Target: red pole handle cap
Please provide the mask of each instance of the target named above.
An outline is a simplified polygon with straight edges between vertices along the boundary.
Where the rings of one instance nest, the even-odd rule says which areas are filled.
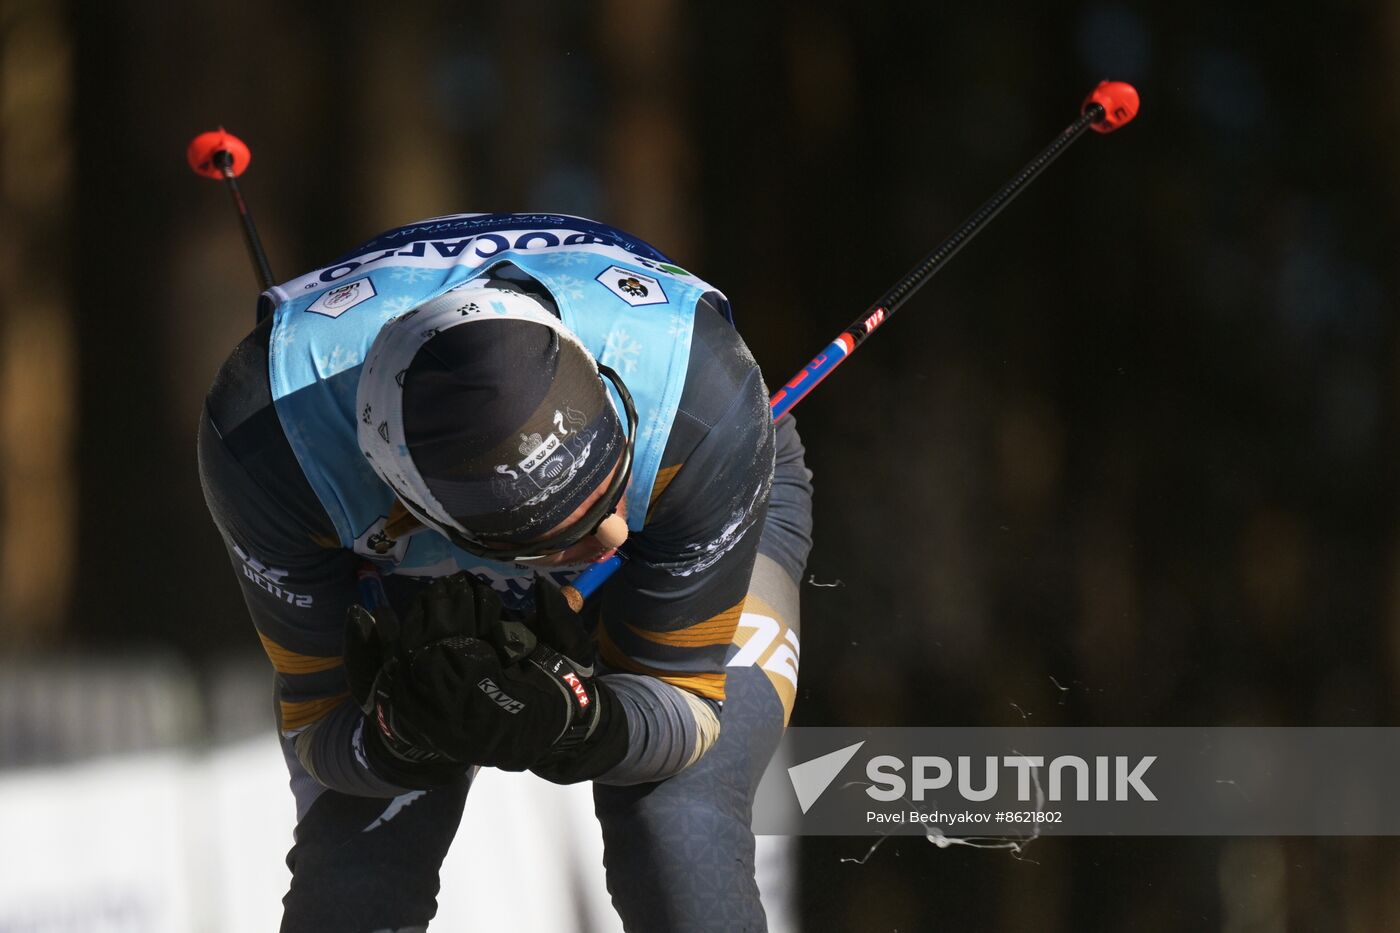
[[[219,152],[227,152],[232,158],[232,174],[237,177],[245,171],[251,160],[251,151],[242,140],[220,127],[218,130],[199,134],[189,144],[186,155],[189,166],[197,174],[216,179],[223,179],[222,169],[216,164],[215,157]]]
[[[1084,101],[1080,112],[1087,111],[1090,105],[1096,103],[1103,107],[1104,116],[1092,124],[1092,129],[1100,133],[1109,133],[1131,121],[1137,114],[1139,107],[1139,95],[1135,88],[1126,82],[1110,81],[1102,81]]]

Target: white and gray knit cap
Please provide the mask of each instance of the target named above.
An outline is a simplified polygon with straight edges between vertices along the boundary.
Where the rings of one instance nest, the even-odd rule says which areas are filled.
[[[385,323],[370,349],[357,387],[358,439],[369,464],[415,516],[429,525],[450,528],[475,539],[523,542],[539,537],[569,516],[607,476],[625,447],[618,416],[599,375],[596,360],[564,324],[530,296],[511,290],[469,282]]]

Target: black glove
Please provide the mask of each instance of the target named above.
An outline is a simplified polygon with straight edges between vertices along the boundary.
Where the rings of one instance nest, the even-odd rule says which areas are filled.
[[[351,694],[367,716],[362,742],[370,767],[385,779],[406,787],[433,787],[454,781],[475,762],[444,750],[436,739],[442,732],[444,697],[429,684],[422,683],[411,674],[413,656],[428,646],[452,639],[471,643],[474,635],[487,634],[511,653],[521,656],[533,648],[534,638],[521,624],[501,621],[499,599],[490,588],[464,573],[436,581],[414,598],[402,621],[387,603],[372,613],[357,605],[350,608],[346,634],[345,663]]]
[[[594,678],[595,642],[557,589],[537,578],[535,586],[536,612],[529,622],[539,643],[529,660],[533,661],[542,647],[555,648],[573,668],[592,703],[586,727],[580,719],[570,725],[568,734],[531,765],[532,772],[555,783],[567,784],[593,778],[608,771],[622,759],[629,745],[627,719],[615,696],[607,686]]]
[[[425,789],[449,784],[458,779],[471,765],[455,761],[435,747],[416,724],[431,716],[405,682],[404,667],[396,653],[399,621],[393,609],[385,605],[372,614],[359,605],[353,605],[348,614],[344,659],[352,697],[367,717],[361,732],[364,755],[371,770],[386,780],[403,787]]]
[[[455,758],[507,770],[525,770],[559,742],[569,746],[584,740],[599,711],[596,688],[568,659],[541,642],[525,659],[505,664],[492,645],[479,639],[451,638],[435,643],[412,656],[411,675],[423,691],[442,701],[432,725],[431,739],[436,746]]]
[[[536,613],[526,622],[502,621],[499,599],[489,586],[464,573],[436,581],[414,601],[401,623],[393,616],[377,610],[382,663],[351,663],[351,639],[347,639],[347,665],[356,697],[372,696],[365,712],[372,712],[382,744],[393,757],[412,764],[469,763],[520,771],[539,763],[542,775],[562,783],[602,773],[622,758],[627,746],[626,721],[605,689],[593,679],[593,641],[553,585],[536,579]]]
[[[512,633],[503,626],[492,626],[484,633],[491,645],[478,638],[448,638],[412,654],[412,675],[425,691],[446,701],[431,737],[436,746],[451,756],[507,770],[529,769],[547,758],[562,757],[596,745],[603,734],[618,735],[611,725],[616,720],[621,723],[621,749],[611,755],[608,768],[626,751],[626,719],[612,716],[613,700],[593,677],[593,641],[553,585],[537,579],[535,588],[537,612],[525,622],[525,635],[515,643],[497,640]],[[519,641],[535,642],[528,653],[519,657]]]

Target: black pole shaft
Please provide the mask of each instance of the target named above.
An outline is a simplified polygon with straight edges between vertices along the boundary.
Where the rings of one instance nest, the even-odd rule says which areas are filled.
[[[970,241],[985,224],[992,219],[1090,127],[1104,116],[1104,109],[1099,103],[1091,103],[1077,120],[1064,130],[1014,177],[971,215],[953,234],[926,256],[845,331],[853,337],[852,351],[878,326],[886,320]]]
[[[214,154],[214,163],[221,171],[240,219],[246,245],[262,290],[270,289],[276,283],[251,215],[242,196],[232,169],[232,155],[222,150]],[[263,314],[260,303],[258,320],[261,321]]]

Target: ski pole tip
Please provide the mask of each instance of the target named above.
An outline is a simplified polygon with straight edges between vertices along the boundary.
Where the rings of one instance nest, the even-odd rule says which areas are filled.
[[[1081,112],[1087,112],[1091,105],[1098,104],[1103,108],[1103,115],[1092,124],[1092,128],[1099,133],[1107,133],[1112,132],[1134,119],[1137,114],[1140,102],[1138,92],[1132,85],[1125,82],[1104,80],[1100,82],[1083,103]]]
[[[232,161],[231,168],[234,177],[241,175],[246,169],[251,160],[251,150],[241,139],[221,128],[217,130],[202,133],[194,137],[188,145],[186,155],[189,166],[196,174],[215,179],[223,179],[223,173],[216,157],[221,152],[227,152]]]

